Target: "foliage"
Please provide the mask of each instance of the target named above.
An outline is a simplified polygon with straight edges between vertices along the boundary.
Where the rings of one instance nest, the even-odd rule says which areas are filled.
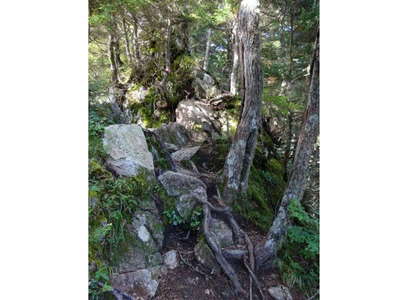
[[[203,216],[201,207],[196,207],[192,212],[189,218],[186,219],[182,217],[176,209],[175,200],[176,199],[172,199],[169,203],[167,201],[167,207],[163,210],[164,221],[167,225],[180,226],[186,230],[199,231],[200,227]]]
[[[309,216],[302,206],[298,201],[291,201],[288,208],[290,219],[292,223],[287,232],[287,238],[279,254],[280,259],[279,264],[283,279],[288,286],[298,288],[310,296],[316,292],[319,288],[319,221]]]

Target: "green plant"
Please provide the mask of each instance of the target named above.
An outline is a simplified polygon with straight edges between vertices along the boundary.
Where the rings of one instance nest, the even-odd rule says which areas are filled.
[[[298,201],[291,201],[288,208],[291,224],[288,229],[287,235],[287,239],[283,245],[279,255],[280,258],[279,265],[283,279],[288,286],[298,288],[309,295],[314,294],[319,288],[319,223],[317,219],[310,217]]]
[[[201,223],[203,215],[202,213],[202,209],[199,207],[195,208],[192,212],[189,218],[186,220],[179,214],[175,207],[171,207],[171,208],[165,210],[163,213],[166,219],[166,223],[175,226],[183,226],[185,229],[194,231],[199,230]]]

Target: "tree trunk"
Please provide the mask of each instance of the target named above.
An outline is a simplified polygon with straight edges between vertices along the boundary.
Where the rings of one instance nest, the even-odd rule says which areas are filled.
[[[248,178],[250,169],[253,159],[257,140],[261,105],[262,79],[260,61],[260,39],[258,30],[259,18],[259,0],[243,0],[239,9],[238,18],[239,60],[243,79],[241,83],[243,92],[241,118],[228,155],[226,160],[224,173],[225,179],[224,196],[226,203],[231,204],[239,194],[247,191]]]
[[[109,51],[110,65],[112,77],[112,82],[110,90],[110,95],[114,117],[118,123],[131,123],[132,119],[132,116],[127,104],[126,94],[130,86],[130,84],[133,80],[133,70],[130,77],[126,83],[121,83],[119,73],[119,68],[116,50],[116,43],[117,41],[114,32],[110,32],[109,39]]]
[[[203,65],[203,69],[206,71],[208,71],[208,66],[210,53],[211,35],[211,29],[208,29],[207,31],[206,48],[204,60]]]
[[[306,182],[309,163],[317,137],[319,133],[319,38],[317,38],[311,70],[312,75],[311,80],[308,99],[308,103],[302,128],[298,141],[293,166],[288,185],[282,198],[278,213],[267,235],[265,243],[256,251],[256,258],[257,268],[264,267],[271,267],[273,263],[280,245],[286,233],[288,224],[288,206],[291,201],[301,201],[306,186]]]
[[[230,76],[230,92],[233,96],[237,94],[238,84],[238,76],[239,58],[239,54],[237,30],[237,21],[235,20],[233,25],[232,34],[232,68]]]

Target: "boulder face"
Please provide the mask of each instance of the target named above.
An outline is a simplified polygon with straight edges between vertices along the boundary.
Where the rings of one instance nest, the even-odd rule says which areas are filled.
[[[174,152],[180,148],[185,146],[191,142],[191,133],[182,125],[175,122],[167,124],[155,129],[150,129],[153,133],[157,135],[160,140],[165,144],[167,148],[172,149]]]
[[[218,116],[214,110],[210,106],[205,103],[201,101],[188,100],[180,101],[176,111],[176,119],[177,123],[182,125],[188,130],[192,132],[192,139],[196,142],[201,142],[205,141],[208,137],[214,138],[220,135],[222,125],[218,119]]]
[[[197,199],[207,199],[206,189],[206,185],[202,181],[195,177],[185,174],[169,171],[168,171],[157,177],[167,192],[169,196],[173,196],[178,197],[176,201],[176,209],[181,216],[187,221],[196,205]]]
[[[215,241],[219,244],[221,248],[229,247],[233,245],[233,237],[231,229],[223,221],[216,219],[212,218],[210,224],[210,232]],[[219,273],[221,269],[214,256],[205,239],[201,239],[196,245],[194,250],[196,259],[202,264],[212,271]]]
[[[196,189],[201,187],[206,191],[206,186],[202,181],[195,177],[184,174],[179,173],[170,171],[168,171],[157,177],[167,192],[169,196],[181,196],[187,194],[189,194]]]
[[[104,132],[103,147],[108,156],[107,163],[106,161],[107,167],[119,175],[124,176],[136,176],[143,170],[153,174],[154,170],[153,159],[152,154],[149,152],[146,140],[142,129],[140,126],[132,124],[119,124],[117,125],[113,125],[106,127]]]
[[[196,147],[191,147],[183,148],[171,154],[171,158],[175,161],[178,162],[182,161],[189,160],[195,155],[200,148],[200,146],[194,146]]]

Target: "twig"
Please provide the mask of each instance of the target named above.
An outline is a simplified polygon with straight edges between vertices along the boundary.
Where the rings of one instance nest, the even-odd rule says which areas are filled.
[[[260,282],[259,281],[254,273],[251,269],[250,267],[244,259],[243,262],[251,277],[253,279],[256,286],[260,294],[262,300],[266,299],[262,291]]]
[[[199,270],[191,264],[184,259],[180,252],[181,251],[177,251],[180,258],[183,263],[195,271],[202,275],[206,277],[207,280],[210,275],[211,274],[208,274],[200,270]]]

